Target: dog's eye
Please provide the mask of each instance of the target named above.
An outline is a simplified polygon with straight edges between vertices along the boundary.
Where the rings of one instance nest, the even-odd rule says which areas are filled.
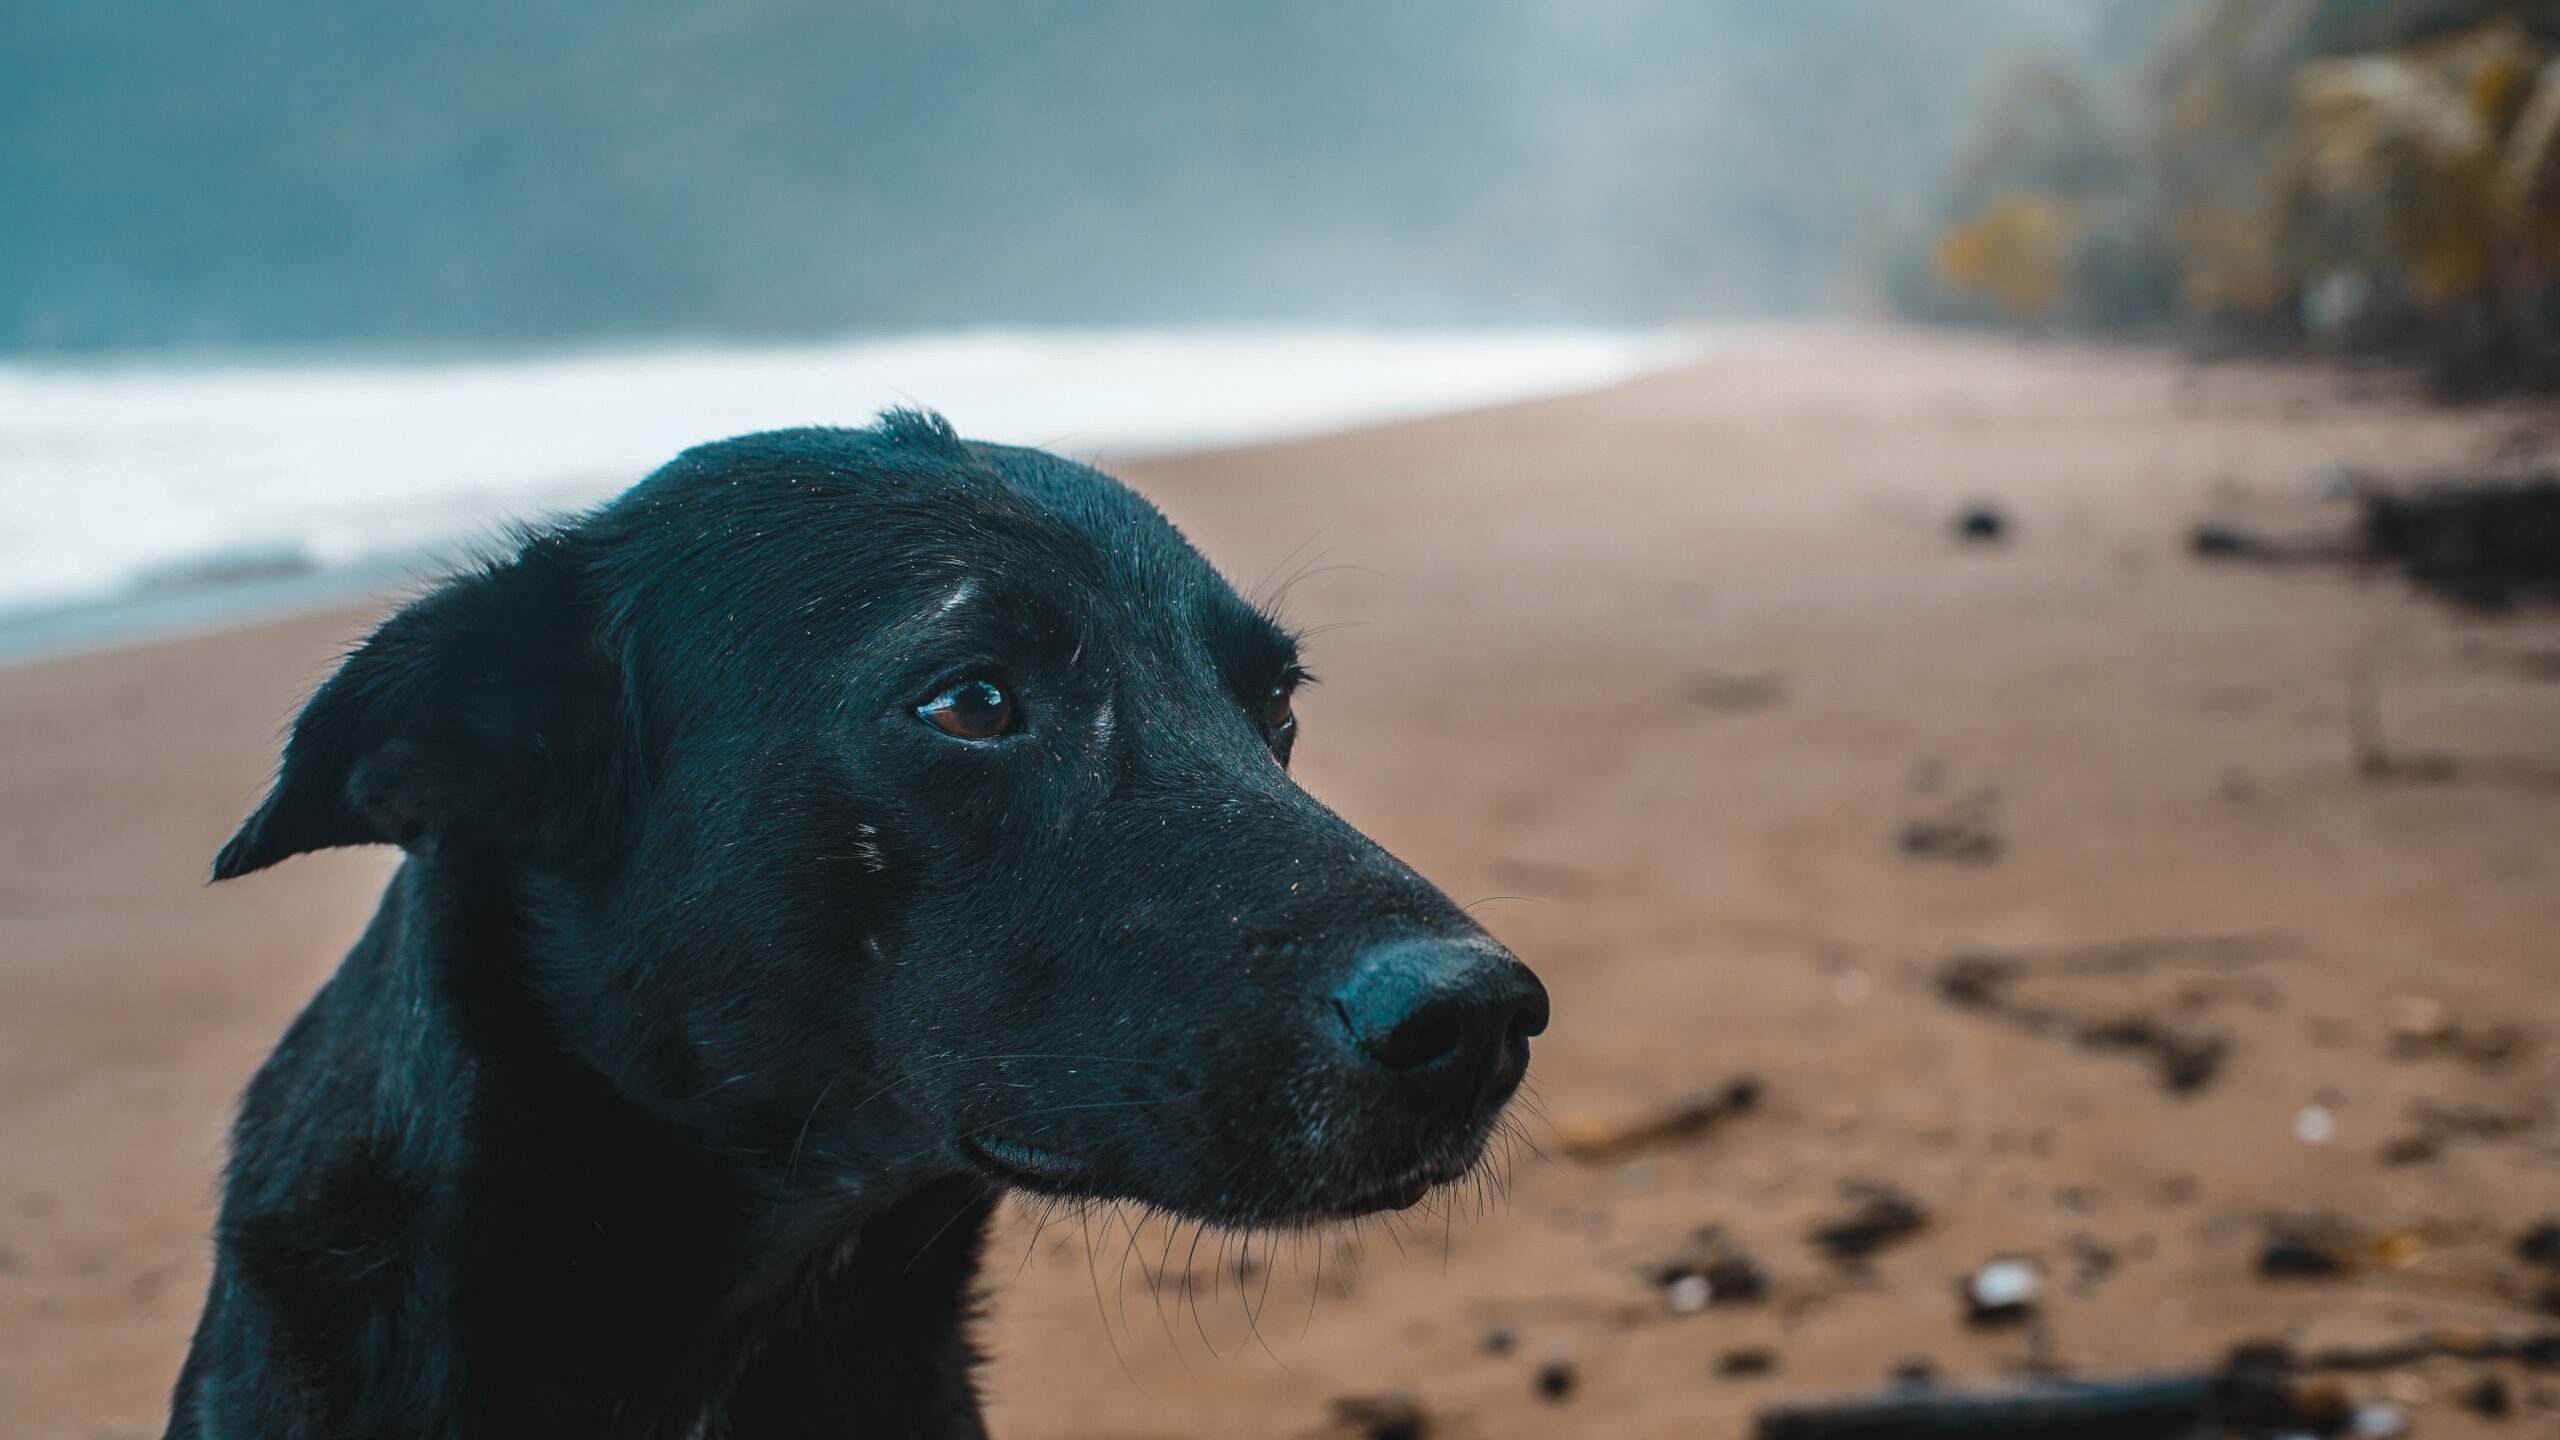
[[[1295,743],[1297,727],[1293,702],[1295,685],[1286,682],[1271,689],[1261,705],[1260,715],[1268,742],[1275,757],[1284,768],[1289,764]]]
[[[1012,730],[1018,710],[1011,696],[993,681],[972,678],[959,683],[917,708],[918,716],[946,734],[962,740],[982,741],[996,738]]]

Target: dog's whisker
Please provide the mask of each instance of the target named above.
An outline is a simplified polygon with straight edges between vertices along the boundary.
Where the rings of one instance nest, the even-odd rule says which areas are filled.
[[[1319,525],[1315,531],[1275,562],[1257,584],[1247,593],[1257,605],[1262,605],[1269,586],[1282,569],[1296,559],[1322,537],[1327,527]]]
[[[775,1191],[772,1210],[768,1216],[768,1224],[778,1213],[795,1177],[797,1164],[811,1126],[829,1094],[848,1071],[840,1070],[821,1087],[811,1104],[788,1155],[781,1180]]]
[[[1208,1228],[1206,1221],[1195,1222],[1193,1239],[1184,1268],[1184,1288],[1196,1329],[1204,1346],[1213,1359],[1221,1358],[1216,1346],[1210,1340],[1205,1323],[1200,1314],[1195,1283],[1197,1249]]]
[[[1228,1270],[1226,1256],[1228,1248],[1234,1238],[1234,1231],[1222,1228],[1218,1230],[1218,1239],[1210,1271],[1212,1279],[1211,1299],[1213,1303],[1222,1297],[1224,1280]]]
[[[1382,579],[1393,578],[1385,571],[1371,566],[1349,563],[1304,567],[1280,587],[1269,602],[1274,608],[1283,605],[1292,591],[1303,582],[1321,575],[1344,572],[1359,573]]]
[[[966,1204],[957,1204],[952,1207],[952,1213],[909,1257],[905,1266],[901,1268],[901,1273],[911,1273],[914,1267],[958,1221],[972,1213],[972,1207]]]
[[[1309,1291],[1309,1302],[1301,1333],[1302,1341],[1311,1331],[1315,1312],[1323,1290],[1323,1267],[1327,1245],[1320,1241],[1314,1245],[1314,1258],[1313,1277]]]
[[[1271,1279],[1278,1266],[1267,1256],[1263,1262],[1262,1282],[1255,1300],[1246,1303],[1242,1291],[1242,1271],[1239,1272],[1239,1302],[1245,1312],[1249,1335],[1266,1356],[1285,1373],[1292,1373],[1289,1366],[1272,1349],[1259,1327],[1259,1317],[1267,1302]],[[1239,1260],[1239,1266],[1249,1263],[1251,1235],[1247,1232]]]
[[[746,1081],[752,1078],[752,1072],[744,1072],[729,1076],[711,1085],[689,1097],[690,1101],[700,1101],[729,1087]]]
[[[1178,1218],[1157,1212],[1155,1216],[1163,1222],[1165,1240],[1150,1288],[1151,1302],[1170,1349],[1191,1381],[1205,1390],[1182,1348],[1164,1308],[1163,1294],[1169,1279],[1170,1252],[1180,1230]]]
[[[1026,1244],[1021,1261],[1017,1264],[1016,1279],[1025,1272],[1036,1250],[1038,1242],[1047,1225],[1054,1208],[1055,1200],[1045,1196],[1030,1197],[1039,1213],[1036,1223]]]
[[[1309,568],[1325,560],[1337,547],[1328,547],[1305,558],[1289,576],[1276,586],[1269,585],[1269,577],[1255,588],[1254,603],[1266,612],[1277,612],[1283,609],[1290,590],[1301,580],[1307,577]],[[1307,547],[1303,545],[1291,553],[1293,558]],[[1309,545],[1317,537],[1310,537]]]
[[[1126,1306],[1128,1265],[1137,1248],[1143,1226],[1148,1217],[1146,1206],[1135,1207],[1138,1219],[1125,1223],[1127,1239],[1115,1273],[1114,1292],[1122,1331],[1135,1343],[1134,1333],[1128,1319]]]
[[[1079,1227],[1083,1240],[1089,1283],[1099,1320],[1116,1363],[1129,1383],[1143,1395],[1148,1393],[1123,1355],[1102,1298],[1095,1261],[1095,1247],[1089,1222],[1089,1212],[1079,1213]]]
[[[1381,1228],[1396,1248],[1400,1257],[1409,1260],[1402,1238],[1397,1229],[1398,1221],[1403,1217],[1393,1214],[1381,1216]]]

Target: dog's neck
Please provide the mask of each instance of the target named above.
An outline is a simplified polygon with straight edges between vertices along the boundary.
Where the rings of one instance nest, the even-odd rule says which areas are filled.
[[[277,1293],[336,1287],[345,1309],[306,1317],[292,1347],[338,1345],[347,1326],[418,1355],[450,1356],[470,1373],[416,1377],[417,1393],[483,1396],[490,1412],[454,1418],[481,1433],[708,1435],[910,1432],[900,1415],[976,1432],[964,1328],[991,1192],[965,1176],[784,1196],[709,1159],[554,1042],[522,979],[521,918],[490,904],[488,876],[447,873],[464,862],[440,857],[404,865],[371,929],[253,1089],[242,1125],[308,1123],[311,1104],[370,1106],[372,1124],[338,1126],[335,1153],[305,1157],[297,1195],[238,1188],[225,1226],[253,1238],[247,1254],[272,1257]],[[337,1055],[373,1065],[373,1074],[300,1073]],[[918,1356],[909,1336],[952,1335],[946,1353]],[[367,1029],[379,1039],[370,1050],[332,1040]]]

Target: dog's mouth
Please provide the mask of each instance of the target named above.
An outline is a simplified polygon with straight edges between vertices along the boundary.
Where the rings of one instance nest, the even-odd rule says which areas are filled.
[[[1105,1194],[1092,1167],[1072,1155],[982,1133],[958,1137],[957,1147],[978,1171],[1006,1187],[1036,1194],[1065,1197]],[[1417,1166],[1389,1180],[1340,1195],[1320,1195],[1292,1208],[1292,1213],[1260,1216],[1262,1224],[1321,1224],[1410,1209],[1434,1191],[1463,1177],[1471,1167],[1442,1160]]]
[[[995,1136],[966,1135],[959,1138],[959,1148],[979,1169],[1003,1183],[1017,1188],[1047,1194],[1073,1193],[1087,1176],[1087,1167],[1071,1156]]]
[[[1356,1192],[1346,1198],[1322,1201],[1312,1210],[1308,1218],[1315,1221],[1351,1220],[1374,1214],[1410,1209],[1434,1190],[1459,1178],[1465,1173],[1465,1168],[1423,1167],[1382,1185]]]

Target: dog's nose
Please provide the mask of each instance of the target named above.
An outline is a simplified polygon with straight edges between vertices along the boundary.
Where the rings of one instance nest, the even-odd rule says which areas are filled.
[[[1470,1116],[1508,1099],[1527,1065],[1526,1039],[1545,1030],[1549,1014],[1547,993],[1534,974],[1499,946],[1426,938],[1406,938],[1370,947],[1362,953],[1349,980],[1334,996],[1334,1006],[1354,1046],[1369,1061],[1393,1074],[1400,1088],[1438,1109],[1461,1108]]]

